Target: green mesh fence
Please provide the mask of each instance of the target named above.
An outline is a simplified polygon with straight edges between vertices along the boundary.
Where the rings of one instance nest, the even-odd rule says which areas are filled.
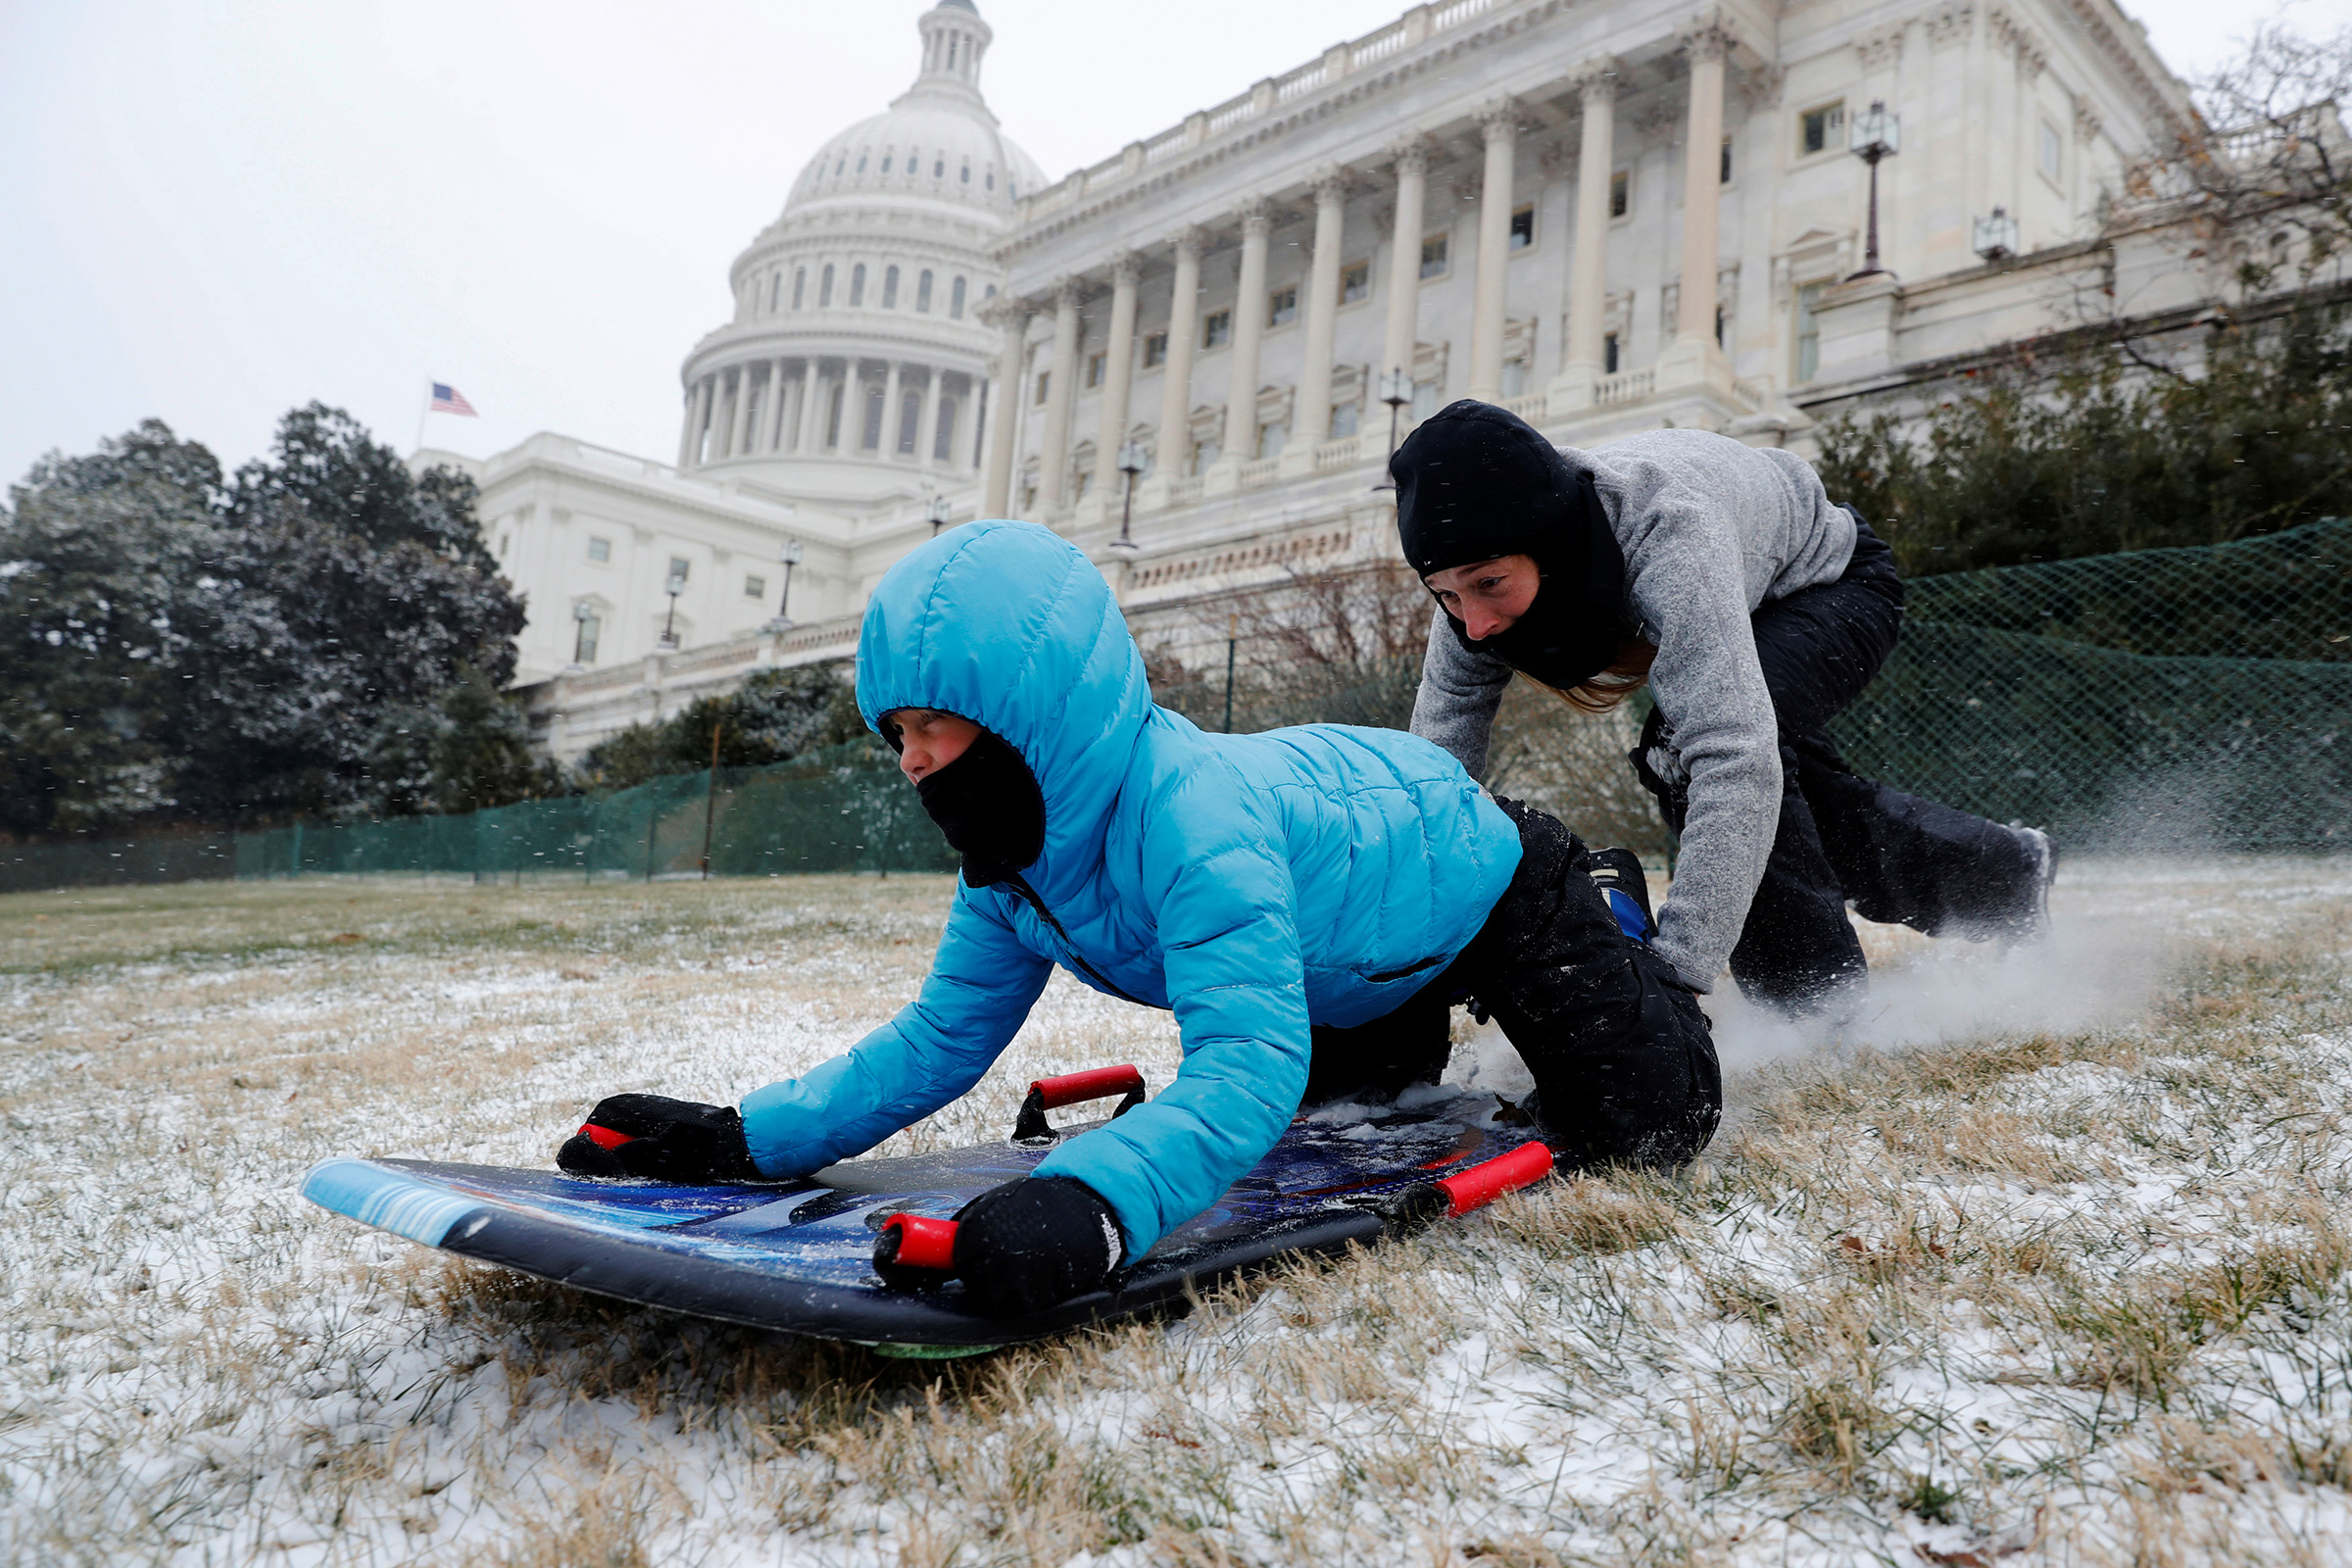
[[[701,871],[707,842],[711,875],[766,875],[827,871],[953,870],[956,860],[894,766],[860,743],[780,764],[673,775],[612,794],[532,802],[462,815],[295,826],[236,836],[236,876],[253,879],[306,873],[460,873],[494,879],[540,873],[646,878]]]
[[[1996,818],[2048,826],[2073,848],[2352,849],[2352,520],[2336,519],[2229,545],[2140,552],[1915,578],[1902,641],[1881,676],[1833,727],[1854,766],[1892,785]],[[780,765],[672,776],[625,791],[525,804],[467,815],[292,826],[263,833],[0,847],[0,891],[304,873],[662,876],[699,872],[707,834],[712,875],[954,869],[955,858],[884,753],[857,743]],[[1550,698],[1514,687],[1497,718],[1489,782],[1550,809],[1593,840],[1660,851],[1665,837],[1623,758],[1643,710],[1639,701],[1598,719],[1575,714]],[[1245,731],[1312,720],[1402,724],[1418,663],[1399,657],[1342,680],[1250,663],[1235,685],[1232,727]],[[1158,694],[1211,729],[1225,727],[1224,671],[1210,669]]]
[[[1903,639],[1879,679],[1832,727],[1855,767],[1889,783],[2001,820],[2046,825],[2073,846],[2157,849],[2181,844],[2238,849],[2320,851],[2352,848],[2352,520],[2331,519],[2283,533],[2219,546],[2139,552],[1926,577],[1909,584]]]

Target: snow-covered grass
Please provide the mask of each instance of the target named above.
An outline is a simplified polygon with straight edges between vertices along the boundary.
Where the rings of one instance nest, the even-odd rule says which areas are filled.
[[[2341,1562],[2352,1535],[2351,866],[2256,860],[2066,867],[2057,943],[2005,957],[1873,929],[1878,998],[1842,1043],[1806,1041],[1715,1000],[1736,1114],[1707,1159],[1677,1180],[1632,1175],[1557,1183],[1406,1245],[1228,1293],[1178,1323],[1115,1328],[957,1363],[911,1363],[662,1315],[461,1264],[310,1208],[293,1189],[313,1159],[354,1152],[541,1163],[590,1101],[627,1087],[722,1100],[842,1049],[910,993],[934,943],[949,884],[928,877],[503,888],[322,881],[0,898],[0,1559],[21,1563],[986,1564]],[[912,1149],[996,1135],[1037,1072],[1131,1058],[1164,1084],[1177,1056],[1170,1023],[1057,980],[1005,1061],[972,1097],[896,1142]],[[1517,1065],[1494,1036],[1466,1033],[1454,1077],[1505,1086]]]

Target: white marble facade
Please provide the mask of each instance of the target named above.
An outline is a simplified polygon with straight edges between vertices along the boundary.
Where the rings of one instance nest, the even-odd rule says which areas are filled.
[[[1383,475],[1395,395],[1399,427],[1463,395],[1503,401],[1563,444],[1588,445],[1671,422],[1804,450],[1819,419],[1870,401],[1902,409],[1979,356],[2072,324],[2086,291],[2151,317],[2198,307],[2215,283],[2153,239],[2107,241],[2128,164],[2189,100],[2113,0],[1843,0],[1677,5],[1645,0],[1454,0],[1429,5],[1048,186],[997,128],[976,87],[988,29],[966,0],[950,0],[921,18],[922,74],[889,113],[835,137],[800,176],[782,217],[734,264],[737,314],[688,357],[678,462],[638,484],[633,504],[660,514],[641,560],[662,569],[671,538],[731,550],[729,572],[796,538],[805,552],[785,630],[774,602],[698,606],[684,652],[657,648],[639,590],[594,662],[572,659],[587,502],[578,476],[524,447],[486,466],[484,516],[541,553],[504,558],[532,600],[521,676],[560,755],[759,664],[846,654],[866,590],[942,516],[1021,515],[1061,529],[1101,561],[1142,634],[1177,637],[1217,595],[1294,564],[1394,555]],[[1877,103],[1898,118],[1899,149],[1879,166],[1879,271],[1864,276],[1870,172],[1848,147],[1854,121]]]

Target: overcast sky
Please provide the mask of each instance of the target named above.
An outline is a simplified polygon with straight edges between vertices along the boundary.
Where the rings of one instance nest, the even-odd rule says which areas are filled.
[[[779,209],[795,173],[829,133],[880,110],[913,77],[920,0],[699,0],[694,6],[581,0],[0,0],[0,483],[13,482],[46,450],[80,452],[153,415],[235,464],[262,451],[280,413],[313,398],[348,409],[404,452],[415,444],[427,380],[456,385],[482,417],[432,416],[429,442],[483,456],[546,428],[658,458],[675,451],[678,362],[728,312],[727,265]],[[980,0],[996,34],[982,85],[1010,134],[1055,178],[1398,15],[1398,0]],[[2132,7],[2177,71],[2203,71],[2277,1],[2145,0]],[[2308,31],[2332,30],[2352,0],[2286,0],[2285,14]]]

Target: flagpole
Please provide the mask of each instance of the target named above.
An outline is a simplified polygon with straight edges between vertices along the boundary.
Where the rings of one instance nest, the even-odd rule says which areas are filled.
[[[427,396],[420,411],[416,446],[416,450],[421,451],[426,423],[431,408],[431,385],[428,380]]]

